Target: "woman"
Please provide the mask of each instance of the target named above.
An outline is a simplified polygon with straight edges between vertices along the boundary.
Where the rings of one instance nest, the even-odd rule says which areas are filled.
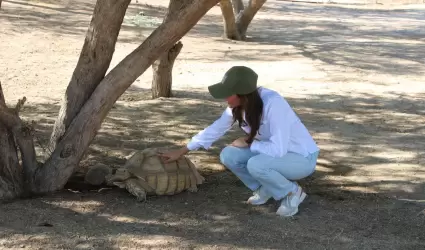
[[[295,181],[307,177],[314,172],[318,155],[319,149],[306,128],[284,98],[275,91],[261,87],[257,87],[257,74],[250,68],[243,66],[236,66],[229,69],[221,82],[208,87],[210,93],[214,98],[227,100],[228,106],[219,119],[193,137],[187,145],[178,150],[162,153],[165,162],[174,161],[190,151],[202,148],[207,149],[230,129],[235,122],[246,132],[247,136],[238,139],[223,149],[220,155],[221,162],[237,176],[254,193],[247,202],[253,205],[260,205],[266,203],[271,197],[282,202],[276,214],[283,216],[291,216],[297,214],[299,205],[307,195]]]

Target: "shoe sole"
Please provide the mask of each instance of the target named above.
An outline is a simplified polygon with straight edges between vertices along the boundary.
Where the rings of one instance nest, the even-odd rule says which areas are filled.
[[[278,213],[276,213],[280,216],[285,217],[290,217],[298,213],[298,206],[303,202],[307,195],[305,192],[302,192],[301,196],[300,197],[300,201],[297,207],[294,212],[291,213],[286,215],[282,215]]]
[[[258,202],[250,202],[248,199],[247,204],[254,205],[262,205],[266,203],[270,200],[270,198],[264,201]]]

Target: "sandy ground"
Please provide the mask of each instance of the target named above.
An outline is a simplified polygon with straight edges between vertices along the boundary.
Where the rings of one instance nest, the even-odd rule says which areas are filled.
[[[207,152],[196,152],[190,155],[207,180],[197,193],[184,193],[170,197],[150,197],[146,203],[139,203],[124,190],[90,191],[73,182],[63,191],[50,196],[4,204],[0,207],[0,249],[154,249],[158,248],[211,249],[420,249],[425,248],[425,184],[424,156],[425,74],[425,11],[423,6],[342,6],[268,1],[250,26],[248,42],[235,42],[222,39],[222,21],[218,7],[214,7],[182,40],[184,47],[175,65],[173,86],[175,97],[170,99],[150,100],[151,70],[146,71],[120,99],[109,114],[81,166],[81,171],[96,161],[117,166],[125,162],[125,156],[137,149],[183,145],[195,133],[216,119],[225,106],[207,96],[206,86],[220,80],[224,71],[234,64],[250,65],[259,73],[261,85],[277,90],[284,95],[308,127],[322,150],[315,175],[301,182],[309,194],[298,215],[291,219],[278,219],[274,213],[278,204],[273,202],[261,207],[248,207],[243,203],[249,195],[248,190],[218,163],[217,156],[221,148],[240,133],[236,129]],[[11,105],[24,95],[29,99],[22,115],[37,122],[37,150],[41,156],[59,108],[60,101],[77,61],[92,10],[94,1],[36,1],[4,0],[0,14],[0,77],[7,100]],[[132,2],[125,19],[111,68],[143,41],[161,21],[167,1],[161,0],[146,6],[147,1]]]

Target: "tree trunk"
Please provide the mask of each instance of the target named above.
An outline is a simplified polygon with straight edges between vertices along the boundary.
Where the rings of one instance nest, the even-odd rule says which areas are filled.
[[[0,124],[0,200],[8,200],[17,197],[21,196],[24,190],[23,181],[23,175],[22,168],[19,162],[18,157],[17,150],[13,136],[3,124]]]
[[[239,34],[244,41],[246,38],[246,32],[248,28],[249,25],[258,11],[263,5],[266,1],[267,0],[250,0],[248,5],[237,17],[236,26],[237,24]]]
[[[243,12],[244,6],[243,1],[241,0],[231,0],[233,8],[234,14],[236,17],[242,10]]]
[[[0,10],[1,8],[2,0],[0,0]]]
[[[181,42],[179,42],[170,49],[165,52],[152,64],[153,74],[152,87],[151,85],[152,97],[153,99],[161,97],[172,97],[172,72],[174,63],[183,46]],[[180,2],[171,0],[168,9],[167,13],[164,18],[163,22],[167,22],[171,20],[180,10],[182,6]]]
[[[117,39],[126,11],[131,0],[103,0],[96,3],[90,25],[88,29],[83,47],[80,54],[79,60],[70,81],[63,99],[60,111],[54,126],[49,145],[50,152],[52,152],[57,144],[61,139],[67,129],[84,104],[89,98],[104,76],[108,69],[113,55]]]
[[[231,0],[221,0],[220,2],[220,6],[222,13],[224,25],[224,36],[229,39],[236,40],[241,40],[236,24],[235,17],[235,15],[232,8]]]
[[[70,85],[76,86],[68,88],[65,100],[69,100],[72,95],[77,102],[86,99],[69,123],[56,141],[54,150],[42,167],[37,164],[31,131],[19,118],[18,113],[25,100],[20,100],[15,109],[10,109],[0,101],[0,122],[2,131],[1,138],[2,148],[8,148],[3,154],[1,165],[2,174],[0,182],[3,192],[3,197],[14,197],[21,193],[22,181],[28,184],[31,192],[41,194],[62,189],[76,168],[112,106],[130,85],[162,54],[167,51],[189,31],[219,0],[170,0],[170,9],[179,9],[177,13],[168,13],[169,17],[137,48],[128,55],[98,83],[83,82],[95,89],[93,90],[78,81],[71,81]],[[90,73],[86,71],[101,71],[105,69],[94,62],[97,57],[103,58],[98,53],[102,54],[105,47],[111,48],[95,39],[108,37],[116,41],[109,33],[103,34],[96,34],[103,30],[98,27],[110,22],[102,19],[112,13],[120,15],[120,7],[124,8],[128,5],[129,0],[123,0],[127,5],[109,5],[113,9],[108,10],[101,7],[105,0],[97,0],[96,8],[87,36],[93,38],[92,42],[87,40],[81,54],[87,53],[88,56],[80,56],[80,60],[75,71],[73,78],[83,77],[84,73],[98,76],[97,72]],[[22,167],[16,163],[18,158],[14,141],[16,141],[21,153]],[[67,101],[63,104],[73,107],[73,112],[78,109]],[[71,109],[63,108],[65,114],[71,113]],[[105,23],[92,21],[94,20],[104,20]],[[78,93],[83,90],[91,93]],[[83,60],[89,58],[89,63]],[[9,135],[6,140],[4,135]],[[102,31],[108,31],[107,27]],[[2,92],[0,96],[4,100]],[[84,62],[81,67],[80,61]]]
[[[160,56],[161,57],[152,64],[153,73],[152,90],[152,97],[153,99],[161,97],[172,97],[172,72],[174,63],[183,46],[182,42],[178,42],[169,50]]]
[[[247,6],[244,8],[241,0],[232,0],[233,12],[231,9],[230,4],[230,0],[223,0],[219,3],[221,8],[224,22],[224,31],[225,35],[228,39],[237,40],[246,40],[246,33],[249,25],[258,11],[264,4],[267,0],[250,0]]]
[[[179,10],[166,20],[156,29],[151,34],[141,45],[128,55],[102,79],[82,108],[69,125],[61,140],[57,143],[55,149],[43,167],[39,168],[34,177],[34,181],[37,188],[34,192],[41,193],[54,191],[62,189],[78,165],[83,155],[99,129],[104,119],[116,101],[125,91],[142,73],[146,71],[159,56],[168,50],[188,32],[219,0],[171,0],[170,5],[176,5]]]
[[[5,100],[0,82],[0,116],[5,119],[1,119],[0,128],[0,200],[7,200],[15,198],[21,196],[24,192],[24,178],[22,166],[19,162],[17,149],[14,136],[11,130],[7,125],[10,125],[11,120],[5,120],[11,118],[6,115],[6,113],[10,113],[16,110],[11,109],[6,106]]]

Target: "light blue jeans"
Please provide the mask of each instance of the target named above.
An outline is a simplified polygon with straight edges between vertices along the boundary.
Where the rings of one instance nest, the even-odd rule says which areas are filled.
[[[302,179],[312,174],[315,170],[319,151],[311,154],[306,157],[299,154],[289,152],[281,158],[277,158],[262,154],[254,153],[248,148],[240,148],[232,146],[227,146],[222,151],[220,155],[221,163],[224,165],[242,181],[247,187],[253,191],[257,190],[260,186],[267,194],[272,196],[275,200],[279,200],[285,197],[289,193],[294,190],[295,185],[294,181]]]

